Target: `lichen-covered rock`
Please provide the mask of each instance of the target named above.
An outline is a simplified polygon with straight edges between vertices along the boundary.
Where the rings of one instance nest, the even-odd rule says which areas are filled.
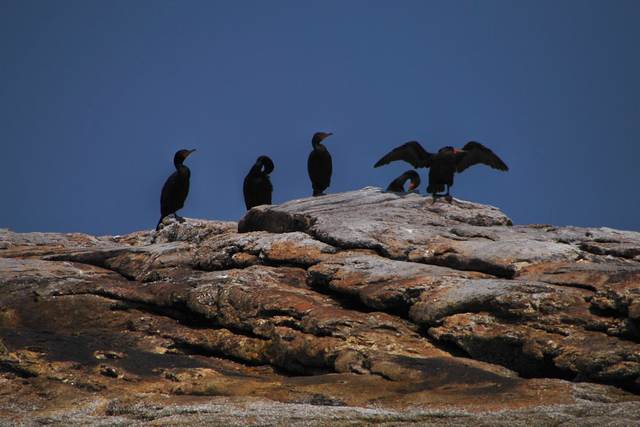
[[[188,219],[183,224],[167,217],[159,231],[141,231],[124,236],[95,237],[81,234],[17,233],[0,229],[0,425],[42,423],[67,424],[272,424],[418,423],[438,425],[522,425],[560,423],[564,425],[636,424],[640,419],[640,234],[613,229],[516,225],[496,208],[455,200],[451,203],[368,189],[253,208],[239,223]]]

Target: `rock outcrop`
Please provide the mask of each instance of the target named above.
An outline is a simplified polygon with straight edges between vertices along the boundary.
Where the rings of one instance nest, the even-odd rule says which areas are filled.
[[[403,423],[520,425],[543,424],[584,425],[635,424],[640,417],[640,233],[601,228],[556,227],[549,225],[518,226],[496,208],[457,200],[437,203],[415,194],[400,195],[368,189],[253,208],[239,223],[188,219],[184,224],[167,220],[160,232],[144,231],[124,236],[102,237],[74,234],[0,232],[0,424],[61,423],[170,424],[284,424]]]

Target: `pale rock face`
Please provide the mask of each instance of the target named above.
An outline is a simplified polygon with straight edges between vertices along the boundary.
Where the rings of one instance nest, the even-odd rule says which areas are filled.
[[[402,195],[367,189],[253,208],[239,223],[190,219],[181,224],[169,219],[159,232],[142,231],[118,237],[47,233],[16,233],[0,228],[0,423],[126,424],[148,422],[158,424],[285,424],[404,423],[514,425],[561,423],[569,425],[635,424],[640,418],[640,233],[600,228],[513,226],[510,219],[496,208],[457,200],[435,202],[415,194]]]

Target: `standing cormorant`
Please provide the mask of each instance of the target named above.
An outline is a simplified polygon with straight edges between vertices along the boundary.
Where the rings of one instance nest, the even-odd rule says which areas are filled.
[[[176,171],[169,176],[164,184],[162,189],[160,202],[161,210],[161,216],[155,231],[159,230],[161,222],[167,215],[174,214],[177,220],[183,222],[184,218],[179,217],[175,212],[183,207],[189,191],[190,177],[190,171],[188,167],[183,164],[184,160],[192,153],[197,150],[183,150],[176,151],[174,158],[174,164]]]
[[[407,180],[410,180],[410,183],[406,192],[410,192],[416,188],[420,185],[420,178],[418,173],[414,170],[408,170],[398,177],[391,182],[385,191],[405,193],[404,186]]]
[[[417,141],[411,141],[394,149],[379,160],[373,167],[378,167],[397,160],[404,160],[417,168],[421,167],[430,168],[427,192],[432,194],[434,202],[437,197],[444,196],[451,202],[450,188],[453,184],[454,174],[459,173],[471,166],[481,163],[502,171],[507,171],[508,167],[501,159],[488,148],[478,142],[470,141],[460,150],[449,146],[441,148],[437,153],[428,153]],[[442,195],[436,194],[445,190],[446,185],[446,194]]]
[[[271,204],[273,187],[270,180],[269,175],[274,169],[274,162],[267,156],[260,156],[245,177],[243,187],[244,198],[247,210],[259,205]]]
[[[312,184],[313,192],[313,196],[318,196],[323,195],[324,190],[329,187],[332,173],[332,159],[330,154],[326,148],[321,142],[327,137],[332,135],[332,133],[318,132],[313,135],[312,142],[313,149],[308,158],[308,173]]]

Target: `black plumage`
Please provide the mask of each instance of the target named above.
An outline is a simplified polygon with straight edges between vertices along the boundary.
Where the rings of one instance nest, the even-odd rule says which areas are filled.
[[[160,203],[161,209],[161,216],[156,228],[158,230],[163,219],[173,213],[179,221],[185,221],[175,213],[183,207],[189,191],[190,179],[190,169],[182,163],[192,153],[197,150],[180,150],[175,153],[174,158],[174,165],[176,169],[167,179],[164,184],[161,193]]]
[[[429,181],[427,192],[433,195],[434,200],[440,195],[436,194],[446,190],[445,196],[450,199],[450,188],[453,184],[455,172],[459,173],[476,164],[484,164],[501,171],[507,171],[508,167],[499,157],[488,148],[477,142],[473,141],[469,142],[461,149],[448,146],[442,148],[436,153],[428,153],[417,141],[411,141],[394,149],[379,160],[373,167],[378,167],[397,160],[406,161],[416,168],[429,168]]]
[[[414,170],[408,170],[398,177],[391,182],[388,186],[386,191],[405,193],[404,186],[407,180],[411,180],[407,191],[408,192],[412,191],[420,185],[420,178],[418,173]]]
[[[327,137],[332,135],[332,133],[318,132],[313,135],[312,142],[313,149],[308,158],[308,173],[312,184],[313,192],[313,196],[317,196],[322,195],[325,190],[329,187],[332,173],[332,159],[330,153],[321,142]]]
[[[269,204],[271,204],[273,187],[269,175],[274,169],[274,162],[267,156],[260,156],[245,177],[243,185],[243,191],[246,208],[248,210],[255,206]]]

